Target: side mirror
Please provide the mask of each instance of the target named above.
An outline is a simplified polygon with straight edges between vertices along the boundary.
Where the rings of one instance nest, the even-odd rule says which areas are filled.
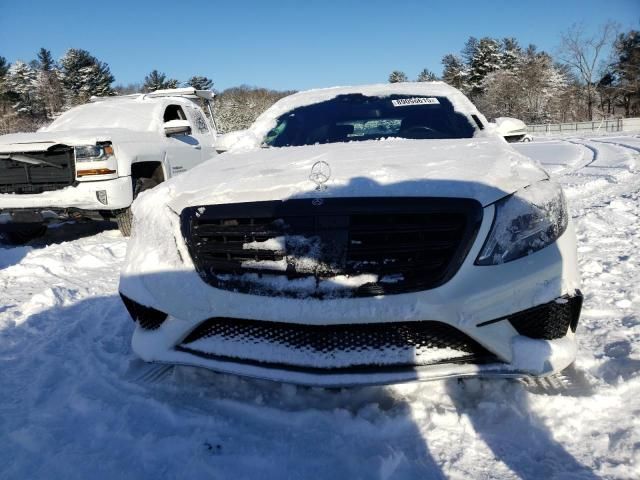
[[[235,144],[246,134],[246,130],[236,130],[218,136],[215,143],[215,148],[218,153],[222,153],[228,150]]]
[[[167,137],[174,135],[187,135],[191,134],[191,126],[187,120],[172,120],[164,123],[164,132]]]

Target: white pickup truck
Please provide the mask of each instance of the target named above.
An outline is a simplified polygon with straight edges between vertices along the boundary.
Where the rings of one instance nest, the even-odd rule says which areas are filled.
[[[152,93],[92,99],[90,103],[76,107],[66,112],[48,126],[34,133],[19,133],[0,136],[0,231],[11,243],[21,243],[44,233],[49,219],[72,216],[115,218],[123,235],[130,235],[132,217],[130,207],[136,195],[216,155],[214,144],[217,136],[211,104],[214,93],[190,88],[156,91]]]

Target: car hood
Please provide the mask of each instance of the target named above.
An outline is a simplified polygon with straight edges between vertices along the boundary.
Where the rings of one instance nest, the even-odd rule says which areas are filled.
[[[88,129],[65,131],[44,131],[24,133],[17,133],[0,136],[0,153],[27,152],[43,151],[55,145],[60,144],[72,146],[94,144],[100,141],[125,142],[138,141],[149,136],[158,136],[153,132],[138,132],[125,129],[114,128],[112,129]]]
[[[177,213],[189,206],[312,197],[379,197],[383,196],[412,197],[458,197],[475,199],[485,206],[534,182],[549,177],[537,163],[517,152],[501,138],[486,138],[479,139],[445,140],[392,140],[357,142],[296,147],[255,149],[250,151],[225,153],[168,182],[168,205]],[[330,177],[321,190],[310,178],[316,162],[324,162],[330,166]]]

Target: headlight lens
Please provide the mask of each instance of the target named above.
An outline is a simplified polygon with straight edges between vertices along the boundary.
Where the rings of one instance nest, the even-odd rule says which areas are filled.
[[[495,218],[490,232],[481,251],[476,260],[476,265],[495,265],[508,262],[531,254],[555,242],[565,232],[568,222],[568,211],[566,201],[560,186],[549,181],[541,181],[517,192],[495,203]]]
[[[113,154],[113,147],[110,145],[83,145],[74,147],[76,161],[80,162],[93,161],[102,161]]]

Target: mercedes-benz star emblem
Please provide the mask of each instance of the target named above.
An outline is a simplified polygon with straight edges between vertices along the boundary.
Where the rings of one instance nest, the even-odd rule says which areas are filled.
[[[322,191],[327,188],[325,184],[327,183],[331,176],[331,169],[328,163],[324,161],[318,161],[313,164],[311,171],[311,174],[309,175],[309,179],[316,184],[316,191]]]

